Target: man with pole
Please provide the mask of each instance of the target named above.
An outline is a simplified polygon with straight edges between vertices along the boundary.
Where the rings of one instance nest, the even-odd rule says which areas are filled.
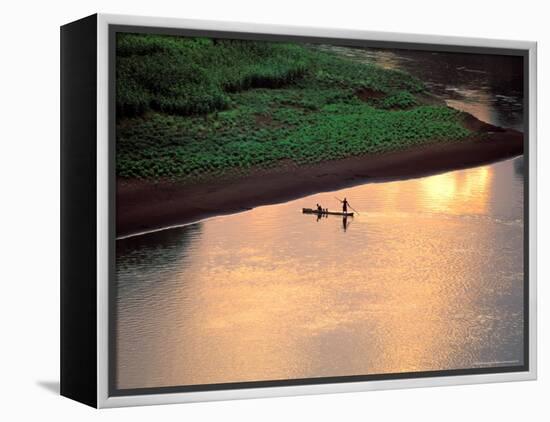
[[[348,202],[346,197],[345,196],[343,201],[339,201],[342,203],[343,208],[343,212],[346,213],[347,213]]]
[[[353,209],[347,200],[346,196],[345,198],[344,196],[344,200],[340,200],[340,199],[336,197],[337,200],[342,203],[343,209],[343,213],[347,213],[348,206],[353,210],[359,214],[356,210]]]

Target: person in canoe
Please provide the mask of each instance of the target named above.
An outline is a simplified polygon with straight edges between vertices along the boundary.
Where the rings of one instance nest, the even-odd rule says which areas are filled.
[[[317,206],[317,212],[319,213],[323,213],[323,209],[320,204],[315,205]]]
[[[348,209],[349,201],[348,203],[347,198],[344,198],[344,200],[339,200],[342,204],[343,213],[347,213],[348,212],[347,207]]]

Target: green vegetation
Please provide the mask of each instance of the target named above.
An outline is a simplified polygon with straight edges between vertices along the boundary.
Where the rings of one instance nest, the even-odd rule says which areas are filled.
[[[117,175],[129,178],[198,178],[223,174],[229,170],[245,172],[252,167],[274,167],[283,160],[290,160],[298,164],[312,163],[368,153],[386,152],[428,142],[448,142],[463,139],[471,134],[461,124],[462,114],[448,107],[422,105],[417,96],[426,90],[422,83],[408,74],[358,62],[307,45],[130,34],[121,34],[117,42]]]
[[[405,91],[401,91],[394,94],[388,96],[379,101],[378,105],[380,108],[389,109],[395,108],[404,109],[409,108],[418,104],[416,97],[409,92]]]

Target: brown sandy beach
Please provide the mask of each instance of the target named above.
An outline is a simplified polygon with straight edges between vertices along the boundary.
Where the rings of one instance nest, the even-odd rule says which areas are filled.
[[[485,132],[485,139],[474,138],[459,142],[430,144],[396,152],[360,156],[312,165],[298,166],[287,164],[271,170],[258,169],[245,176],[235,176],[192,184],[164,181],[117,180],[116,217],[117,236],[124,236],[171,226],[189,223],[212,216],[238,212],[258,206],[282,202],[318,192],[334,190],[353,185],[375,181],[415,177],[481,165],[523,154],[523,133],[510,129],[503,129],[481,122],[472,116],[466,123],[467,127],[477,133]]]

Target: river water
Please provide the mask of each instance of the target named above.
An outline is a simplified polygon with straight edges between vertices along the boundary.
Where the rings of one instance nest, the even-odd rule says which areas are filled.
[[[116,314],[116,385],[119,389],[388,373],[523,365],[523,166],[522,157],[489,165],[403,181],[364,184],[333,192],[321,193],[286,203],[262,207],[181,227],[117,240],[116,263]],[[521,128],[521,96],[508,84],[495,83],[487,66],[453,58],[451,75],[465,73],[465,78],[449,77],[446,83],[426,73],[422,76],[449,102],[491,123]],[[340,53],[410,71],[441,66],[442,57],[426,53],[399,53],[380,50],[361,51],[344,49]],[[347,197],[360,215],[346,219],[301,214],[301,208],[321,203],[325,207],[338,208],[337,198]]]

